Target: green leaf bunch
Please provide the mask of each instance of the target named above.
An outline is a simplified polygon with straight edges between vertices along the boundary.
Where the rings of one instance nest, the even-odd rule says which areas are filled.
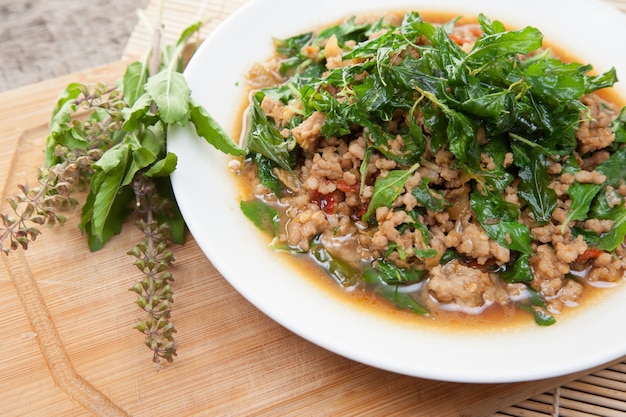
[[[246,152],[237,145],[205,109],[191,97],[191,91],[183,74],[186,48],[202,26],[202,22],[196,22],[184,30],[174,45],[162,46],[160,42],[160,22],[156,22],[154,45],[141,60],[129,64],[122,79],[112,86],[99,83],[92,85],[71,83],[61,92],[52,111],[46,143],[44,167],[40,170],[37,187],[19,185],[20,193],[10,200],[11,213],[0,214],[0,250],[8,254],[11,250],[24,249],[41,234],[39,226],[65,223],[65,217],[60,214],[61,209],[78,207],[77,191],[87,189],[81,209],[80,229],[86,236],[91,251],[102,249],[112,237],[121,232],[127,219],[134,214],[139,228],[143,233],[142,241],[129,252],[144,276],[130,289],[138,294],[137,303],[146,313],[146,317],[138,321],[136,328],[146,335],[145,343],[153,352],[153,360],[158,364],[162,358],[171,363],[177,352],[173,337],[176,330],[170,320],[173,278],[170,268],[175,258],[168,245],[184,243],[184,221],[174,199],[169,176],[176,168],[177,156],[167,150],[167,132],[172,125],[192,126],[196,133],[219,151],[234,155],[242,155]]]
[[[125,101],[120,116],[121,128],[110,135],[110,143],[100,158],[93,166],[94,171],[90,183],[90,191],[82,210],[81,229],[88,235],[89,245],[92,250],[100,249],[110,237],[120,232],[125,219],[132,212],[131,203],[134,199],[131,187],[133,180],[139,175],[159,181],[169,182],[168,176],[176,169],[177,157],[166,150],[166,140],[168,128],[173,125],[193,125],[198,135],[221,151],[241,156],[243,151],[205,110],[191,98],[191,92],[181,71],[184,47],[189,39],[200,26],[196,24],[184,31],[174,47],[163,51],[155,50],[151,54],[160,54],[160,65],[156,73],[151,74],[147,58],[154,59],[150,54],[144,60],[129,64],[121,82],[120,93]],[[172,240],[177,243],[182,243],[182,234],[175,234]],[[71,145],[57,139],[62,146]],[[181,218],[172,220],[182,222]],[[101,117],[94,113],[93,117]]]

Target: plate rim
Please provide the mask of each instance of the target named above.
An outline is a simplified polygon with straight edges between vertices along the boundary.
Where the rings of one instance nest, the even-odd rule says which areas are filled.
[[[236,248],[238,243],[234,238],[224,244],[207,235],[205,213],[198,206],[207,206],[207,200],[193,196],[193,183],[200,174],[217,174],[217,170],[204,171],[203,163],[211,162],[225,168],[229,159],[212,149],[188,127],[175,126],[168,133],[168,150],[177,154],[180,164],[171,176],[173,189],[188,228],[203,252],[221,274],[232,286],[258,309],[286,328],[321,347],[353,360],[372,366],[401,374],[442,381],[477,383],[498,383],[526,381],[570,374],[610,362],[626,354],[626,342],[613,337],[607,340],[616,344],[583,358],[568,353],[567,360],[550,367],[541,360],[534,367],[516,363],[515,370],[503,374],[499,369],[507,364],[500,358],[481,358],[493,360],[489,368],[484,365],[463,365],[462,361],[450,360],[448,369],[421,362],[410,362],[379,353],[390,348],[390,344],[380,340],[381,335],[405,334],[406,329],[389,331],[389,321],[380,317],[368,316],[367,320],[378,333],[374,335],[356,335],[343,327],[331,324],[329,315],[322,315],[326,328],[314,322],[300,301],[269,299],[261,292],[257,282],[253,285],[242,277],[259,271],[247,264],[227,259],[225,255]],[[211,94],[206,94],[206,59],[212,48],[219,50],[238,36],[249,36],[250,27],[243,31],[239,30],[244,23],[253,26],[251,19],[266,10],[281,8],[283,15],[300,6],[287,0],[252,0],[224,20],[203,43],[191,60],[184,74],[192,90],[192,97],[207,108],[211,114],[227,128],[237,122],[226,108],[211,100],[213,96],[225,97],[238,91],[243,99],[238,79],[241,74],[221,74],[226,79],[209,85],[213,88]],[[540,4],[547,13],[555,13],[567,6],[569,20],[573,13],[577,19],[600,19],[610,27],[619,21],[626,27],[626,16],[605,2],[598,0],[533,0],[523,3],[529,8]],[[352,2],[344,0],[341,6],[358,3],[360,9],[397,9],[403,5],[417,10],[481,8],[489,18],[512,22],[489,11],[493,7],[497,8],[498,0],[478,0],[469,5],[461,0],[425,0],[421,1],[391,0],[381,7],[377,0],[363,0]],[[360,323],[364,317],[346,303],[341,304],[322,298],[319,287],[309,282],[288,282],[284,291],[313,290],[312,300],[320,307],[344,316],[349,323]],[[470,335],[451,335],[429,330],[420,334],[422,338],[437,337],[444,343],[464,343],[463,351],[479,354],[484,337],[477,339]],[[204,207],[212,213],[232,221],[239,221],[243,218],[234,200],[226,204],[222,201],[219,206]],[[545,348],[542,338],[555,333],[549,328],[533,328],[532,332],[524,329],[529,348]],[[588,319],[577,314],[575,319],[557,323],[559,334],[583,326],[594,327]],[[590,336],[598,338],[611,331],[609,323],[602,322]],[[208,223],[221,236],[229,231],[218,220]],[[218,191],[217,195],[234,196],[233,191],[226,190],[226,184],[212,184]],[[286,267],[275,260],[264,265],[272,271],[277,268],[287,275]],[[551,43],[560,46],[565,42],[548,35],[547,29],[537,25]],[[292,28],[281,27],[276,29],[277,36],[296,35]],[[594,306],[597,318],[607,313],[607,304]],[[348,338],[361,344],[371,343],[375,348],[355,349]],[[249,222],[238,231],[259,235]],[[268,248],[257,248],[253,260],[258,261],[263,252],[270,253]],[[316,6],[336,5],[336,1],[320,0]],[[426,349],[415,349],[417,356],[433,354]],[[503,347],[521,339],[518,335],[509,342],[501,342]],[[305,28],[314,17],[307,15],[307,22],[298,22]],[[411,336],[410,343],[419,343],[421,339]],[[617,71],[626,71],[625,59]],[[341,10],[334,12],[338,17],[348,15]],[[520,351],[514,346],[507,346],[519,355]],[[623,287],[614,292],[626,295]],[[498,335],[489,334],[490,340],[496,340]],[[577,339],[569,337],[566,342],[571,343]],[[618,294],[611,294],[611,300],[618,298]],[[332,23],[332,19],[318,23]],[[626,97],[622,87],[620,95]],[[503,363],[494,364],[493,359]]]

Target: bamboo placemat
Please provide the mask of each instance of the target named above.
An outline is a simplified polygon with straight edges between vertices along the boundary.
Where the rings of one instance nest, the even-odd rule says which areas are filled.
[[[626,358],[622,362],[562,386],[504,409],[490,417],[518,416],[523,417],[575,417],[590,416],[611,417],[626,416]],[[164,13],[167,17],[167,26],[164,32],[165,39],[171,42],[175,40],[178,33],[194,21],[208,19],[208,22],[201,33],[201,37],[206,37],[219,23],[249,0],[203,0],[176,0],[165,2]],[[141,55],[150,41],[152,35],[145,24],[140,23],[132,33],[124,53],[124,59],[131,59]],[[145,17],[151,21],[156,14],[158,0],[151,0],[145,11]],[[626,0],[604,0],[621,11],[626,12]]]

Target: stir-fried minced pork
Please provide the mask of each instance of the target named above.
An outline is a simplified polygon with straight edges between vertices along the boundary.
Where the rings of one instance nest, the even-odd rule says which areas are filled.
[[[528,310],[557,314],[567,307],[577,306],[590,286],[619,282],[625,275],[622,222],[626,222],[624,171],[618,169],[623,152],[616,138],[620,110],[589,88],[561,109],[558,118],[574,117],[557,129],[565,137],[572,126],[570,143],[546,129],[545,138],[529,139],[551,115],[519,115],[519,121],[506,122],[510,112],[503,110],[494,121],[480,119],[489,109],[475,110],[483,96],[457,97],[458,83],[493,64],[497,74],[499,64],[485,61],[463,76],[449,68],[472,60],[486,28],[497,33],[499,27],[483,20],[478,24],[446,26],[444,38],[432,35],[444,25],[409,36],[418,27],[416,15],[389,13],[381,21],[378,16],[359,16],[347,23],[346,29],[329,31],[327,37],[298,37],[278,43],[281,53],[267,62],[255,65],[248,75],[254,88],[262,92],[257,105],[264,118],[256,121],[258,130],[245,132],[254,156],[244,161],[240,170],[254,196],[275,208],[281,219],[274,245],[300,253],[324,249],[333,259],[321,262],[332,273],[352,271],[355,283],[402,289],[418,282],[422,284],[414,296],[416,302],[475,313],[493,305],[518,304]],[[511,54],[512,69],[528,64],[553,65],[556,59],[541,47],[531,52]],[[422,59],[438,46],[456,55],[431,78]],[[507,87],[491,87],[495,102],[527,80],[523,78]],[[369,50],[395,33],[402,32],[393,48]],[[442,90],[436,84],[445,71],[460,78]],[[400,79],[409,87],[390,84],[412,70],[415,78]],[[274,130],[273,145],[257,144]],[[364,122],[360,107],[377,114]],[[506,98],[515,101],[528,92],[521,87],[517,95]],[[358,32],[362,39],[353,39],[341,30]],[[466,145],[458,144],[458,136],[471,135]],[[560,106],[548,96],[546,106]],[[383,102],[398,105],[383,109]],[[339,116],[351,119],[345,125]],[[465,111],[463,118],[452,117]]]
[[[495,282],[496,278],[494,274],[482,271],[482,270],[465,266],[456,261],[452,261],[444,265],[439,265],[430,270],[430,278],[428,282],[428,289],[435,298],[442,303],[449,304],[455,304],[462,307],[470,308],[479,308],[494,302],[496,297],[495,293],[497,289]]]

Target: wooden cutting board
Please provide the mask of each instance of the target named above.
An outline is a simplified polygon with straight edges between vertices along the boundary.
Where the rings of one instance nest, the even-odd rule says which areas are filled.
[[[348,416],[485,416],[593,371],[563,377],[525,383],[476,385],[433,381],[399,375],[359,364],[316,346],[281,327],[248,303],[218,274],[189,235],[184,246],[176,247],[174,321],[178,330],[177,339],[179,354],[174,363],[156,371],[141,335],[132,328],[140,313],[133,303],[135,295],[127,290],[138,278],[138,272],[126,252],[141,238],[131,224],[101,252],[91,253],[77,228],[78,212],[74,212],[63,228],[47,229],[27,252],[13,252],[0,263],[0,414],[4,416],[63,416],[104,415],[163,416],[258,416],[269,415]],[[70,82],[114,81],[122,75],[126,62],[120,62],[0,94],[0,191],[3,197],[2,212],[8,210],[4,201],[17,191],[16,184],[36,182],[36,171],[41,166],[49,116],[57,94]]]

